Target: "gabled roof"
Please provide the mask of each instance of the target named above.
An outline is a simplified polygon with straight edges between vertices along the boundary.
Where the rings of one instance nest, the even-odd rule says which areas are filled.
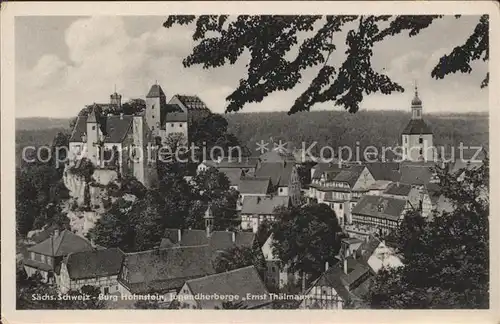
[[[104,140],[105,143],[122,143],[125,138],[131,129],[133,117],[128,115],[120,116],[112,115],[114,116],[105,116],[99,119],[99,126],[101,131],[105,137]],[[76,123],[70,138],[69,142],[82,142],[82,137],[87,131],[87,117],[83,116],[79,116]]]
[[[202,295],[207,296],[215,294],[222,296],[239,296],[239,301],[242,301],[242,305],[249,309],[256,308],[270,303],[269,298],[261,300],[258,299],[246,298],[248,293],[253,296],[263,296],[268,294],[268,291],[254,266],[249,266],[200,278],[187,281],[186,284],[193,295]],[[199,306],[203,309],[221,309],[224,301],[211,298],[202,298],[197,300]]]
[[[117,275],[120,270],[124,256],[124,253],[118,248],[112,248],[106,249],[73,253],[69,254],[65,261],[68,271],[70,279],[83,279]]]
[[[146,94],[146,98],[150,98],[165,97],[165,93],[164,92],[160,85],[156,84],[154,84],[150,89],[147,95]]]
[[[348,274],[344,273],[343,264],[340,262],[326,270],[318,279],[312,287],[318,287],[325,286],[334,288],[338,295],[346,302],[351,299],[351,295],[348,289],[354,289],[358,287],[358,285],[352,286],[358,279],[370,272],[370,268],[365,264],[350,257],[347,260],[347,264]],[[361,281],[359,285],[364,284]]]
[[[240,214],[261,215],[270,215],[274,214],[275,208],[282,206],[288,207],[289,203],[289,196],[274,196],[270,197],[252,196],[247,196],[243,201],[242,209]]]
[[[197,96],[176,94],[174,97],[175,97],[186,107],[188,111],[197,111],[195,110],[202,111],[209,111],[209,109],[203,101]]]
[[[256,168],[258,163],[258,158],[252,157],[242,157],[241,159],[237,158],[223,158],[223,159],[219,161],[211,160],[203,161],[203,163],[207,165],[207,166],[219,168],[238,168],[242,169],[249,168]]]
[[[165,123],[172,122],[187,122],[188,118],[188,117],[187,113],[183,112],[168,112],[170,113],[166,113],[165,122]]]
[[[238,168],[218,168],[218,171],[224,173],[229,180],[230,184],[234,186],[239,186],[240,184],[243,173],[242,169]]]
[[[264,164],[264,162],[271,163],[279,163],[288,162],[292,163],[296,162],[296,160],[295,155],[291,152],[284,150],[273,149],[261,155],[259,158]]]
[[[242,194],[267,194],[269,190],[270,184],[270,177],[254,177],[248,176],[250,177],[242,177],[239,184],[238,191]]]
[[[290,162],[284,162],[286,163],[278,162],[262,162],[259,168],[255,172],[255,176],[260,177],[267,177],[271,179],[272,185],[277,186],[288,186],[289,184],[290,178],[294,168],[294,164]]]
[[[178,229],[166,229],[164,238],[162,240],[160,247],[185,246],[208,246],[212,251],[227,250],[236,246],[243,247],[250,247],[253,245],[255,238],[255,234],[251,232],[213,231],[208,238],[205,230],[181,230],[181,241],[178,240]],[[234,243],[233,240],[233,233],[234,235]]]
[[[387,219],[395,221],[399,220],[406,206],[406,200],[403,199],[371,195],[364,195],[360,200],[353,208],[352,213],[353,214],[368,216],[383,219]]]
[[[426,185],[430,183],[433,177],[433,173],[432,166],[426,165],[409,164],[401,165],[401,175],[400,182],[415,185]]]
[[[398,171],[400,166],[399,163],[393,162],[372,162],[368,163],[365,163],[365,165],[368,169],[376,181],[377,180],[398,181],[400,176]]]
[[[50,237],[44,241],[29,248],[28,247],[28,251],[37,253],[49,256],[65,256],[71,253],[78,252],[88,251],[92,251],[93,249],[89,241],[75,234],[68,230],[64,230],[57,235],[57,237]]]
[[[394,182],[390,184],[389,184],[387,188],[384,190],[384,194],[390,195],[403,196],[408,196],[412,188],[412,186],[408,184],[398,182]]]
[[[351,188],[355,185],[361,174],[365,168],[364,166],[350,166],[346,167],[343,167],[339,173],[334,176],[333,181],[340,182],[348,183]]]
[[[320,179],[324,172],[330,171],[331,172],[336,171],[340,171],[340,166],[336,163],[328,163],[320,162],[313,167],[314,170],[312,178],[316,180]]]
[[[432,130],[430,128],[425,122],[423,119],[411,119],[405,128],[402,133],[404,135],[412,135],[417,134],[421,135],[428,134],[432,134]]]
[[[167,120],[167,114],[169,115],[172,113],[180,113],[184,112],[181,107],[180,107],[176,104],[171,104],[161,103],[160,112],[160,124],[163,129]]]
[[[132,293],[141,293],[164,292],[173,289],[178,289],[182,287],[186,280],[206,276],[215,273],[211,260],[213,256],[208,246],[198,246],[194,247],[177,247],[165,249],[159,249],[126,254],[124,260],[123,265],[127,268],[128,278],[128,282],[123,283],[128,287]]]

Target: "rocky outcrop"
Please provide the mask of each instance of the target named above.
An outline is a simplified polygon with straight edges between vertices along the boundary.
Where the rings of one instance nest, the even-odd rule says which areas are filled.
[[[84,178],[75,174],[71,173],[68,168],[66,168],[63,175],[63,180],[65,185],[69,192],[70,197],[76,202],[79,207],[83,206],[85,202],[85,192],[87,184]]]

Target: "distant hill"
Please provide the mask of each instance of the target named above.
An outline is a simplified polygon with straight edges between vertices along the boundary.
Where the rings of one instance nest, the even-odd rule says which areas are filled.
[[[16,130],[40,130],[54,128],[69,128],[69,123],[71,119],[67,118],[52,118],[36,117],[31,118],[16,118]]]

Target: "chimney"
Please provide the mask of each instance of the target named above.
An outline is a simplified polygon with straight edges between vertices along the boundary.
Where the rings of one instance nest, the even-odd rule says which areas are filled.
[[[236,239],[236,233],[234,232],[232,232],[232,242],[235,243]]]
[[[328,271],[329,267],[329,263],[328,260],[325,264],[325,272]]]
[[[345,257],[343,260],[343,268],[344,272],[347,276],[348,273],[348,269],[347,260]]]
[[[182,233],[181,229],[178,229],[178,242],[180,242],[182,237]]]

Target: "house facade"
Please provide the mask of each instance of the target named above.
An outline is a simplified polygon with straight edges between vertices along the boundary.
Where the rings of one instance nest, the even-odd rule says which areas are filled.
[[[224,309],[227,302],[235,304],[240,303],[242,308],[249,309],[261,309],[270,308],[271,302],[268,291],[254,266],[250,266],[186,281],[176,297],[181,309]],[[220,298],[210,298],[210,296],[217,296]]]
[[[67,230],[61,231],[55,230],[51,236],[43,241],[29,248],[28,249],[29,256],[23,261],[25,270],[29,278],[39,272],[45,282],[51,282],[59,285],[60,281],[60,274],[61,264],[64,258],[71,253],[78,252],[92,251],[93,248],[90,242],[83,238]]]
[[[244,230],[250,229],[255,233],[257,233],[259,226],[265,221],[272,222],[275,220],[276,212],[277,207],[288,207],[290,204],[290,198],[285,196],[247,196],[243,201],[241,212],[241,228]]]
[[[78,290],[87,285],[99,287],[102,295],[115,294],[120,292],[118,277],[124,257],[124,253],[119,248],[113,248],[109,249],[104,249],[73,253],[69,254],[62,262],[61,267],[59,289],[62,293]]]

